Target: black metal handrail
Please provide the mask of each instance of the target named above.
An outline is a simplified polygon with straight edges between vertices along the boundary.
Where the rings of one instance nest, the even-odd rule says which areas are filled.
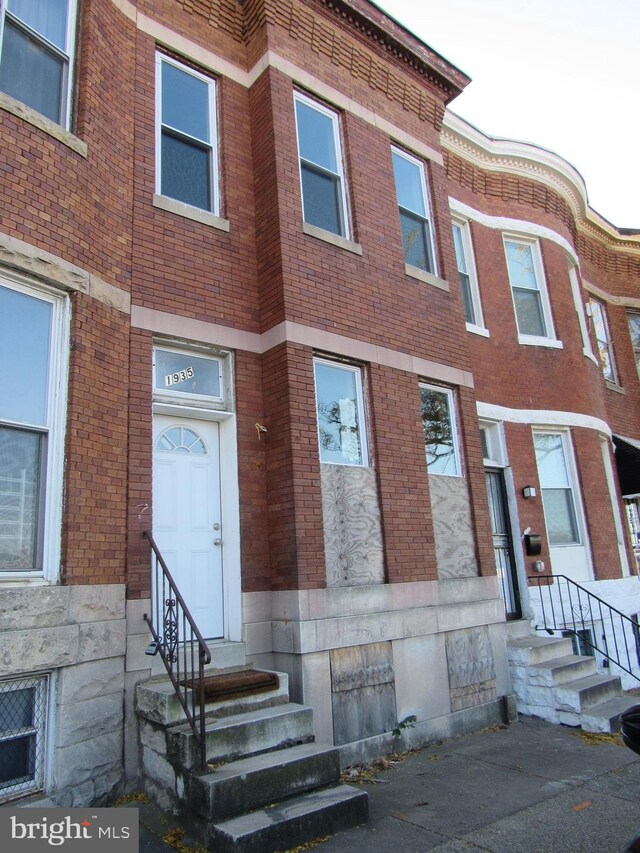
[[[528,578],[529,586],[537,587],[540,594],[540,607],[543,624],[535,627],[539,630],[543,629],[550,633],[557,631],[565,631],[579,638],[587,646],[600,654],[639,681],[640,677],[632,666],[632,651],[636,659],[640,651],[640,629],[636,621],[565,575],[545,575]],[[601,627],[596,629],[597,621]]]
[[[144,616],[172,683],[199,746],[201,768],[206,767],[204,666],[211,661],[211,654],[151,534],[144,530],[143,535],[150,543],[152,554],[152,614]]]

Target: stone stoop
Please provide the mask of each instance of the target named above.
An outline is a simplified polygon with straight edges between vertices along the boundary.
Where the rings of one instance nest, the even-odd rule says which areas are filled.
[[[510,633],[507,645],[508,658],[513,690],[519,713],[539,717],[550,722],[579,727],[588,732],[614,732],[619,730],[619,715],[633,703],[622,693],[620,677],[598,674],[595,657],[574,655],[570,638],[562,638],[525,633],[521,627]]]
[[[313,709],[289,701],[287,675],[279,673],[278,689],[230,700],[206,704],[206,734],[207,772],[198,767],[199,753],[198,746],[170,683],[164,679],[138,684],[136,702],[139,725],[142,772],[146,792],[164,809],[180,810],[194,842],[218,853],[255,853],[288,849],[368,820],[368,797],[366,792],[340,784],[339,748],[315,744]]]

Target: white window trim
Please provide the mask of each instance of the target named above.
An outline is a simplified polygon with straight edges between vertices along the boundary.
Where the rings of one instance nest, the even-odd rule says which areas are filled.
[[[586,530],[584,507],[578,478],[572,439],[570,431],[553,426],[548,427],[537,425],[532,430],[534,450],[535,457],[535,436],[548,434],[560,436],[562,443],[564,459],[568,476],[575,516],[578,537],[579,541],[571,543],[557,544],[550,542],[545,511],[543,506],[543,514],[547,541],[549,548],[572,548],[581,547],[588,548],[588,541]],[[540,495],[542,501],[543,486],[541,481],[536,458],[536,469],[540,486]]]
[[[489,331],[486,327],[483,316],[474,251],[471,235],[469,220],[453,216],[452,221],[452,226],[459,227],[464,258],[467,268],[466,274],[469,278],[469,286],[474,315],[476,322],[472,323],[465,321],[467,331],[486,337],[490,337]]]
[[[576,265],[569,261],[569,275],[571,290],[578,321],[583,347],[583,355],[597,364],[598,360],[593,351],[591,341],[589,335],[579,280],[578,271]]]
[[[504,431],[504,422],[483,420],[479,419],[479,429],[485,431],[489,452],[494,454],[483,458],[483,462],[485,466],[496,468],[504,468],[508,466],[507,448]]]
[[[155,109],[156,113],[155,142],[155,179],[156,195],[165,198],[171,199],[188,209],[209,214],[216,218],[220,218],[219,173],[219,151],[217,117],[217,103],[216,80],[203,74],[163,53],[156,52],[156,72]],[[163,195],[161,186],[162,174],[161,152],[162,148],[162,63],[169,64],[183,72],[192,76],[207,84],[208,90],[209,123],[210,141],[209,145],[210,155],[210,161],[209,165],[211,188],[211,209],[203,208],[188,204],[172,197]],[[202,140],[197,140],[198,145],[202,147]]]
[[[50,46],[53,52],[60,56],[66,57],[66,65],[63,71],[63,79],[66,92],[62,98],[62,113],[57,124],[69,131],[71,123],[73,82],[73,73],[75,61],[75,38],[77,22],[77,0],[68,0],[66,30],[65,37],[66,51],[54,46],[44,37],[32,30],[26,24],[22,24],[28,32],[32,32],[37,40]],[[16,20],[23,21],[8,10],[6,2],[0,4],[0,53],[2,48],[5,19],[7,13]],[[36,110],[32,112],[39,114]]]
[[[367,423],[365,414],[362,367],[324,358],[313,358],[314,388],[314,399],[317,428],[318,452],[319,460],[322,465],[335,465],[364,468],[369,467],[369,457],[367,435]],[[356,403],[359,427],[360,446],[362,461],[359,463],[323,461],[321,457],[320,438],[320,425],[318,419],[318,399],[315,374],[315,364],[324,364],[331,367],[349,371],[356,376]]]
[[[340,199],[341,214],[344,233],[335,235],[342,238],[348,242],[352,242],[348,205],[347,193],[341,136],[340,117],[338,113],[298,91],[294,91],[294,118],[296,130],[296,140],[298,152],[298,161],[303,223],[313,226],[315,224],[306,222],[304,215],[304,197],[302,167],[303,159],[300,152],[299,133],[297,111],[295,106],[298,101],[328,117],[331,121],[337,168],[337,172],[333,173],[338,177],[340,191],[339,195]],[[326,230],[315,226],[320,231]],[[329,230],[326,234],[334,234]]]
[[[58,582],[60,564],[65,435],[70,325],[70,302],[65,296],[35,284],[19,274],[9,274],[4,271],[0,284],[29,296],[47,301],[52,305],[48,392],[47,397],[47,428],[38,430],[47,434],[47,453],[44,492],[42,562],[42,571],[0,572],[0,582],[22,580],[44,580],[51,583]],[[7,421],[1,423],[21,427],[30,425]]]
[[[411,269],[439,278],[438,267],[438,260],[436,252],[434,237],[434,223],[431,208],[429,189],[427,182],[424,161],[410,154],[406,151],[392,144],[391,148],[392,152],[405,159],[418,167],[423,200],[425,211],[425,215],[423,221],[428,224],[427,233],[433,266],[433,270],[424,270],[409,264],[405,265]],[[399,212],[405,209],[398,202],[396,188],[396,201]],[[420,216],[415,211],[410,210],[411,215],[416,216]]]
[[[518,339],[519,344],[557,348],[563,348],[562,341],[558,340],[555,333],[547,284],[542,261],[542,255],[539,240],[522,234],[503,232],[504,254],[510,288]],[[514,293],[514,288],[511,282],[507,257],[506,242],[520,243],[530,246],[539,297],[542,316],[546,331],[546,335],[542,336],[529,335],[521,333],[519,329]]]
[[[592,296],[590,296],[590,303],[593,331],[596,342],[596,350],[598,354],[597,363],[599,364],[602,375],[607,385],[612,385],[616,387],[620,387],[620,382],[608,317],[608,311],[605,302]],[[604,372],[604,365],[600,356],[600,342],[597,336],[597,332],[595,324],[593,320],[593,305],[599,306],[606,339],[602,343],[606,345],[609,357],[612,376],[611,378],[607,377]]]
[[[427,471],[430,476],[441,476],[461,478],[463,475],[461,453],[461,447],[457,422],[456,401],[456,397],[452,389],[443,386],[435,385],[424,382],[420,382],[419,387],[445,395],[448,401],[448,408],[455,453],[455,457],[456,469],[455,473],[449,472],[445,473],[430,470],[427,464]],[[425,446],[425,462],[426,460],[426,444]]]

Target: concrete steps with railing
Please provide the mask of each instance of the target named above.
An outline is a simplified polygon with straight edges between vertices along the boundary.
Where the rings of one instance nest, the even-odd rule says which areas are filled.
[[[161,807],[181,810],[195,842],[217,853],[262,853],[267,850],[286,850],[367,820],[368,800],[366,792],[340,784],[339,749],[315,743],[312,709],[289,701],[287,675],[280,673],[278,686],[272,690],[239,699],[206,704],[206,738],[207,770],[198,767],[199,747],[168,681],[159,679],[137,686],[137,703],[144,782],[147,792]]]
[[[619,730],[619,715],[634,702],[622,693],[620,677],[598,674],[595,657],[574,655],[571,639],[533,634],[527,620],[509,624],[507,650],[513,690],[520,713],[539,717],[551,722],[580,727],[588,732],[613,732]]]

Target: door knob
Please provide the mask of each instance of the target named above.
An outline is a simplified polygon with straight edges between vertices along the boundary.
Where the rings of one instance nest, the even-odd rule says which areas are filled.
[[[222,544],[222,539],[220,538],[217,538],[213,539],[213,545],[216,546],[221,546]]]

